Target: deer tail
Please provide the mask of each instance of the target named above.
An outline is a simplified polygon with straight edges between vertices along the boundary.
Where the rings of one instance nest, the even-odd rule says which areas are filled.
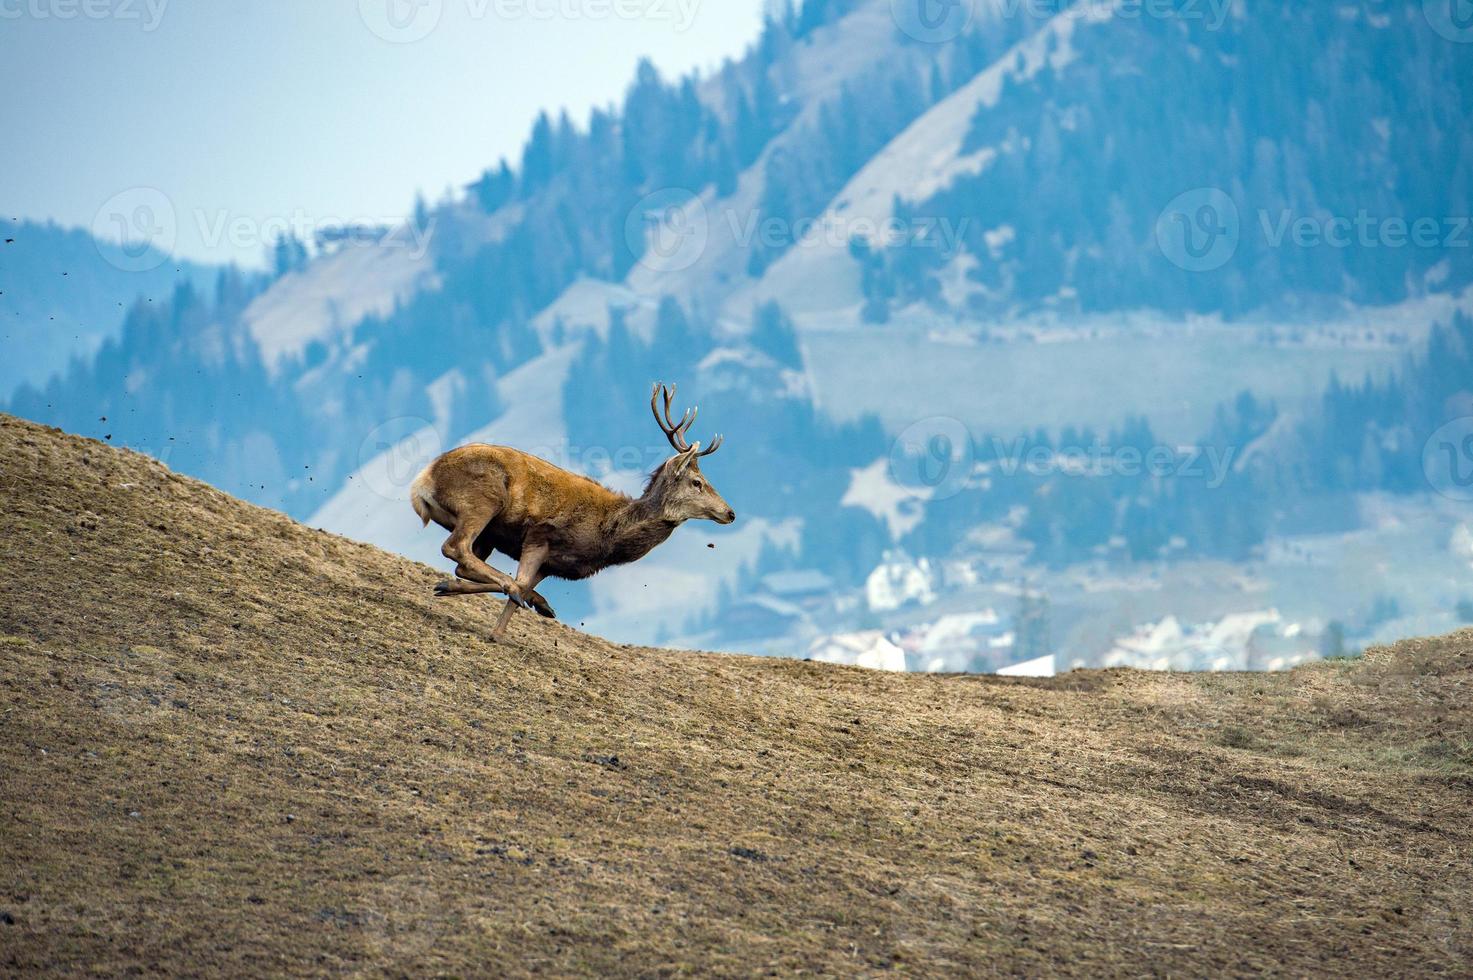
[[[426,467],[416,478],[410,486],[410,500],[415,512],[426,526],[434,519],[434,515],[437,505],[434,499],[435,487],[431,474],[431,467]]]

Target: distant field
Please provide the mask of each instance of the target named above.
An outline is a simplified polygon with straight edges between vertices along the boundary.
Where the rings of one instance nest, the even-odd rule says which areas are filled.
[[[1198,440],[1209,427],[1216,407],[1246,389],[1290,408],[1323,391],[1333,371],[1347,379],[1384,375],[1405,357],[1405,345],[1272,345],[1262,342],[1257,327],[1220,326],[1111,332],[1099,338],[1061,339],[1041,343],[1027,338],[971,344],[930,339],[924,329],[886,326],[804,331],[802,344],[819,404],[835,418],[846,419],[873,412],[895,432],[927,416],[945,416],[962,420],[975,435],[1011,435],[1036,428],[1090,425],[1102,431],[1132,415],[1146,415],[1159,437],[1176,441]]]

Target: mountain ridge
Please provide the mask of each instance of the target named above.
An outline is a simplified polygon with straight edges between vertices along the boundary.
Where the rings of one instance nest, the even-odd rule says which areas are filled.
[[[638,649],[519,616],[504,647],[486,642],[494,604],[432,599],[433,570],[297,523],[174,473],[150,458],[1,415],[0,586],[0,861],[12,872],[0,886],[0,963],[27,972],[317,972],[702,974],[925,972],[1103,974],[1238,972],[1457,972],[1473,953],[1473,896],[1468,895],[1472,630],[1276,675],[1203,676],[1084,671],[1049,681],[896,675],[810,663]]]

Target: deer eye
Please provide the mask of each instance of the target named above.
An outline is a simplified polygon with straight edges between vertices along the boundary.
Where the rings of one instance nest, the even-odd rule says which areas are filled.
[[[699,490],[703,488],[703,484],[701,480],[697,478],[693,478],[691,481],[691,485],[696,489]]]

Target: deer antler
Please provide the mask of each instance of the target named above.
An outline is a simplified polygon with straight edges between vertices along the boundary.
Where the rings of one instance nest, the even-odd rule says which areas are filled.
[[[686,437],[698,414],[698,408],[687,409],[683,414],[680,422],[676,424],[671,415],[673,399],[676,393],[676,385],[667,385],[657,382],[652,391],[651,408],[657,422],[672,446],[679,453],[694,452],[696,457],[709,456],[719,448],[723,441],[723,436],[717,435],[706,450],[700,450],[700,443],[690,444]],[[663,398],[663,417],[658,401]]]

